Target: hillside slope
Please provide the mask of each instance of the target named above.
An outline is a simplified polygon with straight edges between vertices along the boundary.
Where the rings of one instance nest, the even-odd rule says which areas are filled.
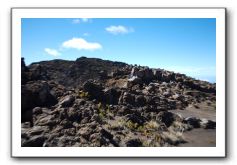
[[[185,131],[197,128],[208,129],[215,129],[215,121],[202,118],[192,117],[184,117],[174,111],[183,110],[185,114],[185,109],[191,106],[200,109],[199,105],[204,105],[215,110],[216,90],[215,85],[204,81],[199,81],[185,75],[161,69],[152,69],[147,67],[130,65],[125,63],[108,61],[100,59],[82,57],[74,61],[57,60],[37,62],[25,67],[24,59],[22,59],[22,84],[21,88],[22,102],[21,110],[22,118],[22,146],[132,146],[175,146],[187,142],[182,135]]]

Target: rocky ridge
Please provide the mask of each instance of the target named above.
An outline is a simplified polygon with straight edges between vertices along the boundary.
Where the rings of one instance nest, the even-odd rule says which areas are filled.
[[[172,110],[179,109],[185,110],[186,107],[191,106],[198,108],[199,103],[205,102],[208,106],[215,106],[216,94],[216,89],[215,85],[204,81],[196,80],[183,74],[176,73],[160,69],[153,69],[146,67],[129,65],[121,62],[115,62],[92,58],[81,57],[74,61],[56,60],[39,62],[26,66],[22,57],[21,77],[22,76],[21,94],[22,98],[21,112],[22,118],[22,146],[27,147],[58,147],[73,146],[77,147],[94,146],[113,146],[117,147],[122,146],[134,147],[141,146],[176,146],[181,143],[185,143],[181,133],[197,128],[210,129],[215,129],[216,122],[203,118],[187,117],[185,118],[178,114],[172,112]]]

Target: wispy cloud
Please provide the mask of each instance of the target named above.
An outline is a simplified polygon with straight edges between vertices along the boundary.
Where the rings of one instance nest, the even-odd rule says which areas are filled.
[[[45,48],[44,51],[48,54],[54,56],[58,56],[62,54],[55,49]]]
[[[216,68],[214,66],[206,67],[201,67],[185,66],[173,66],[166,68],[166,69],[176,72],[183,73],[191,75],[213,75],[213,74],[215,75]]]
[[[166,67],[165,69],[176,72],[180,73],[185,74],[188,76],[189,76],[202,80],[208,81],[211,82],[216,80],[214,80],[216,76],[216,67],[212,66],[202,67],[184,66],[169,66],[171,67]]]
[[[81,23],[81,20],[79,19],[73,19],[72,22],[73,24],[77,24]]]
[[[63,42],[62,47],[67,48],[73,48],[79,50],[92,50],[90,51],[95,50],[102,49],[102,45],[96,42],[89,42],[82,38],[73,38],[67,41]]]
[[[198,67],[188,66],[169,66],[171,67],[167,67],[163,68],[165,69],[176,72],[176,73],[187,74],[185,75],[190,76],[197,79],[210,82],[215,82],[216,76],[216,67],[214,66],[202,66]]]
[[[90,34],[88,33],[83,33],[83,36],[90,36]]]
[[[121,25],[115,26],[111,25],[113,26],[106,27],[105,30],[110,33],[115,35],[120,34],[125,34],[129,33],[134,32],[134,29],[133,28],[129,28]]]
[[[91,23],[92,21],[92,19],[86,18],[76,18],[78,19],[73,19],[72,22],[74,24],[87,23]]]
[[[82,22],[89,22],[91,20],[87,18],[82,18],[82,20],[81,18]]]

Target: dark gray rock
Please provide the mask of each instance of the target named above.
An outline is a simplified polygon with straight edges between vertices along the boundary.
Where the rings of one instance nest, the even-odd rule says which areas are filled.
[[[159,112],[157,116],[157,120],[163,123],[168,127],[175,121],[175,118],[173,113],[165,111],[161,111],[163,112]]]
[[[62,106],[63,107],[68,107],[72,106],[73,102],[74,104],[75,97],[71,95],[67,95],[69,96],[65,96],[60,103]]]
[[[89,127],[84,127],[82,128],[78,131],[79,135],[88,140],[89,140],[90,136],[93,132],[93,130]]]
[[[101,85],[97,84],[91,80],[86,81],[83,85],[83,89],[86,93],[87,91],[89,95],[89,98],[93,100],[94,99],[100,100],[100,102],[103,98],[103,87]]]
[[[205,129],[215,129],[216,127],[216,122],[209,120],[205,119],[201,119],[200,124],[201,127]]]
[[[81,113],[79,112],[80,111],[74,108],[70,107],[67,112],[67,116],[69,120],[79,122],[81,121],[82,117]]]
[[[147,121],[145,120],[147,119],[139,114],[128,114],[127,116],[126,114],[127,121],[132,121],[130,122],[137,123],[138,125],[142,125]]]
[[[44,143],[47,138],[45,136],[41,135],[36,135],[38,136],[34,136],[29,139],[30,140],[25,140],[25,138],[22,142],[22,147],[42,147]]]
[[[100,132],[102,136],[108,139],[112,139],[113,137],[113,135],[107,130],[103,129],[102,128]]]
[[[197,117],[187,117],[187,119],[186,117],[184,121],[186,121],[184,122],[194,127],[195,128],[200,128],[200,121],[202,120],[195,118]]]
[[[76,99],[75,102],[75,104],[79,105],[83,105],[87,102],[83,99]]]
[[[35,107],[33,110],[33,114],[36,115],[42,114],[42,108],[40,107]]]
[[[114,104],[114,105],[118,104],[119,98],[121,94],[121,91],[117,90],[114,88],[106,88],[104,91],[103,98],[104,96],[104,102],[107,104]]]
[[[135,98],[135,102],[137,106],[142,106],[146,105],[146,98],[142,95],[137,95]]]
[[[126,91],[123,95],[122,101],[123,99],[123,104],[127,104],[134,105],[135,101],[135,96],[134,95],[127,92]]]
[[[54,105],[57,103],[57,99],[50,93],[50,88],[47,82],[39,81],[35,81],[37,82],[31,82],[26,84],[22,86],[21,91],[21,107],[22,117],[22,121],[32,121],[32,116],[26,116],[25,112],[30,110],[31,112],[34,107],[46,107]]]
[[[130,139],[132,140],[128,140],[126,143],[126,146],[129,147],[142,147],[142,143],[140,139]]]

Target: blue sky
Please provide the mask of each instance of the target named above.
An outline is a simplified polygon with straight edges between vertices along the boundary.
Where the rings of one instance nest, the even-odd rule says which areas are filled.
[[[216,18],[210,18],[143,18],[99,18],[95,19],[79,18],[59,18],[55,19],[25,18],[22,21],[22,50],[21,54],[25,59],[27,65],[33,62],[56,59],[74,60],[82,56],[100,58],[108,60],[125,62],[129,64],[136,64],[144,66],[148,66],[154,68],[161,68],[182,73],[195,78],[215,82],[216,76]]]

